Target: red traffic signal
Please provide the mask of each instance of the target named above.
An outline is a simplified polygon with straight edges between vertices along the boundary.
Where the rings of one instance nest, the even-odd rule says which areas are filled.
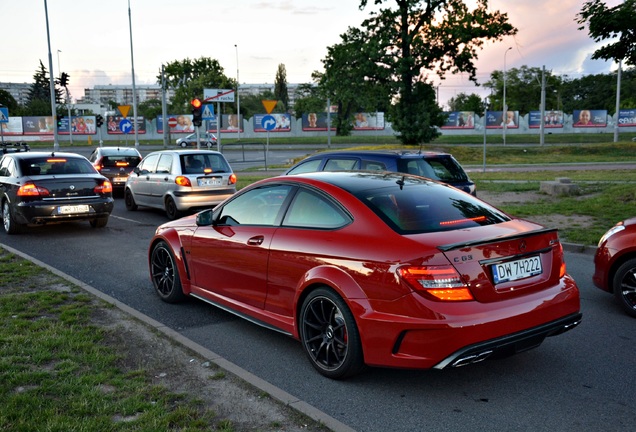
[[[201,108],[202,104],[201,100],[198,98],[193,98],[191,102],[192,107],[196,109]]]
[[[193,119],[192,119],[194,126],[198,127],[202,125],[202,103],[200,99],[199,98],[195,98],[191,100],[192,110]]]

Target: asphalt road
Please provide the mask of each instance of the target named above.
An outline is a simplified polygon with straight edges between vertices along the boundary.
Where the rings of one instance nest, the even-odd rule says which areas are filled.
[[[579,284],[582,298],[583,323],[571,332],[546,340],[540,348],[507,359],[496,360],[447,371],[417,371],[373,369],[346,381],[331,381],[316,373],[306,358],[299,343],[283,335],[261,328],[201,302],[191,300],[179,305],[166,305],[154,294],[148,274],[147,246],[156,226],[167,220],[162,212],[146,209],[133,212],[126,212],[122,198],[118,198],[108,226],[103,229],[91,229],[87,223],[39,227],[18,236],[0,235],[0,242],[25,253],[86,283],[162,323],[186,337],[358,431],[472,431],[476,430],[519,431],[568,431],[631,430],[636,422],[636,402],[633,396],[636,385],[636,370],[634,366],[636,320],[625,315],[611,296],[593,287],[591,282],[592,256],[588,254],[566,253],[568,268]]]

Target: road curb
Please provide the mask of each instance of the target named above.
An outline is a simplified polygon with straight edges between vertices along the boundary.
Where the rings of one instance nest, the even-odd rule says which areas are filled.
[[[590,246],[581,244],[562,242],[563,249],[568,252],[585,254],[590,255],[594,255],[596,248],[595,246]]]
[[[0,246],[9,252],[33,263],[64,279],[100,299],[116,307],[125,313],[160,332],[164,336],[185,347],[195,352],[207,360],[213,362],[221,368],[269,395],[273,398],[320,423],[335,432],[355,432],[355,430],[318,409],[242,368],[210,350],[202,346],[152,318],[132,308],[116,299],[73,277],[31,256],[4,244],[0,243]]]

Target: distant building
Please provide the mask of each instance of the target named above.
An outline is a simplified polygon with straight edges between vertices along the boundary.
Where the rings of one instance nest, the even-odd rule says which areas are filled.
[[[0,83],[0,90],[4,90],[11,94],[18,104],[23,106],[27,104],[29,99],[29,93],[31,89],[32,84],[22,83]]]

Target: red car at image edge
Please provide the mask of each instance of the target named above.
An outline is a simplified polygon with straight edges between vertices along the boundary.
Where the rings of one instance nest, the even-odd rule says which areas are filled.
[[[323,375],[337,380],[356,374],[366,366],[426,369],[456,367],[517,353],[540,345],[545,337],[560,334],[576,326],[581,320],[579,293],[576,283],[566,272],[563,250],[556,231],[526,220],[515,219],[475,197],[450,186],[421,177],[390,172],[319,172],[270,178],[252,184],[212,209],[159,226],[149,246],[149,270],[155,291],[163,301],[174,303],[189,295],[299,340],[311,364]]]

